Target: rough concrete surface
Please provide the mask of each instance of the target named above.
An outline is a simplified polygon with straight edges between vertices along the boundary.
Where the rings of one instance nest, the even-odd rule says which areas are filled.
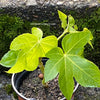
[[[93,6],[95,6],[99,4],[100,2],[100,0],[0,0],[0,7],[4,7],[13,6],[13,7],[24,6],[37,5],[41,6],[50,5],[63,5],[71,7],[71,8],[76,7],[80,8],[80,7],[88,5],[92,7]]]

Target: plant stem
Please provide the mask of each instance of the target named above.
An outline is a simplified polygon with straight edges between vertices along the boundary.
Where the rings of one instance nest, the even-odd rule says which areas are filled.
[[[42,58],[39,58],[39,67],[42,73],[43,75],[44,73],[44,66],[42,60]]]
[[[57,38],[59,40],[68,32],[68,28],[66,28],[62,34]]]
[[[57,39],[60,40],[67,32],[68,34],[69,23],[69,21],[67,27],[64,31]]]
[[[39,58],[39,67],[44,77],[44,66],[42,60],[42,58]],[[42,84],[44,87],[48,87],[48,85],[49,84],[45,83],[45,80],[43,76]]]
[[[44,87],[48,87],[48,83],[46,83],[44,78],[43,77],[42,84]]]
[[[69,32],[68,27],[69,29],[69,22],[68,20],[67,27],[64,31],[57,39],[60,40],[65,34]]]

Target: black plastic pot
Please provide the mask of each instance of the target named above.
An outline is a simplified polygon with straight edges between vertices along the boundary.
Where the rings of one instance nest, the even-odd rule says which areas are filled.
[[[27,71],[23,71],[23,72],[15,74],[12,75],[12,80],[11,78],[12,86],[13,88],[16,93],[17,93],[18,97],[19,100],[37,100],[34,98],[27,98],[20,93],[19,91],[19,87],[24,79],[26,79],[24,78],[28,76],[26,75],[30,75],[28,74],[32,72]],[[76,85],[74,89],[73,94],[75,92],[79,85],[77,82]],[[47,60],[48,59],[43,59],[43,61],[44,65],[45,63]],[[63,98],[60,100],[65,100],[67,98]],[[73,100],[73,96],[72,99]]]

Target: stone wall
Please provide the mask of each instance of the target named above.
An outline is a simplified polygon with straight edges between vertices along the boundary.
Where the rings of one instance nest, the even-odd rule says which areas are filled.
[[[5,14],[17,16],[21,17],[23,20],[27,20],[31,22],[35,21],[36,23],[37,21],[41,23],[42,22],[47,21],[47,23],[49,23],[52,30],[55,27],[57,33],[55,33],[57,37],[61,32],[57,30],[59,30],[60,22],[58,17],[57,10],[61,10],[63,12],[67,14],[71,14],[74,17],[79,28],[79,30],[81,30],[85,27],[89,28],[92,32],[95,38],[96,43],[95,41],[94,47],[95,49],[93,50],[89,48],[88,47],[85,56],[87,57],[88,54],[88,59],[92,60],[92,61],[96,62],[97,65],[100,66],[100,62],[99,64],[100,58],[100,52],[99,46],[100,40],[99,42],[100,36],[100,16],[100,4],[98,0],[82,0],[76,1],[78,0],[72,0],[69,2],[66,0],[66,2],[62,4],[60,3],[52,4],[52,0],[50,0],[50,2],[48,5],[45,0],[44,5],[43,4],[39,5],[39,3],[33,4],[31,3],[32,1],[30,0],[30,6],[29,7],[27,3],[20,3],[21,2],[23,1],[24,2],[24,0],[19,0],[19,4],[18,6],[18,2],[16,2],[16,6],[12,5],[8,5],[0,8],[0,15]],[[70,5],[70,2],[73,2],[72,5]],[[41,0],[42,4],[44,2]],[[58,0],[58,2],[62,2],[59,0]],[[93,51],[94,53],[94,54],[92,53]],[[33,24],[32,22],[31,24]]]

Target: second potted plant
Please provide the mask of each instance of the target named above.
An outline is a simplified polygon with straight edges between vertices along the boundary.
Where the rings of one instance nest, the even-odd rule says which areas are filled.
[[[81,85],[85,87],[100,87],[100,71],[96,65],[92,62],[86,59],[82,56],[84,50],[84,46],[88,43],[90,44],[93,49],[93,47],[91,41],[93,38],[93,37],[90,31],[86,28],[83,29],[83,31],[77,31],[75,27],[75,22],[74,18],[70,15],[68,16],[63,13],[60,11],[58,11],[58,14],[61,21],[62,22],[61,25],[64,30],[64,31],[58,38],[55,36],[51,35],[44,38],[42,38],[43,34],[42,30],[38,29],[40,28],[33,27],[32,30],[32,34],[28,33],[24,33],[24,34],[18,36],[11,42],[10,49],[2,58],[0,62],[0,64],[7,67],[11,67],[12,68],[6,72],[9,73],[17,73],[21,72],[25,70],[29,71],[33,71],[37,69],[38,65],[40,69],[43,76],[43,78],[42,82],[43,86],[48,88],[48,86],[47,82],[54,79],[56,77],[57,77],[60,89],[62,93],[65,97],[67,100],[71,100],[74,88],[74,80],[73,78]],[[43,56],[44,57],[50,58],[46,61],[45,68],[43,64],[42,61]],[[58,47],[58,42],[62,37],[62,43],[61,41],[62,48],[60,47]]]

